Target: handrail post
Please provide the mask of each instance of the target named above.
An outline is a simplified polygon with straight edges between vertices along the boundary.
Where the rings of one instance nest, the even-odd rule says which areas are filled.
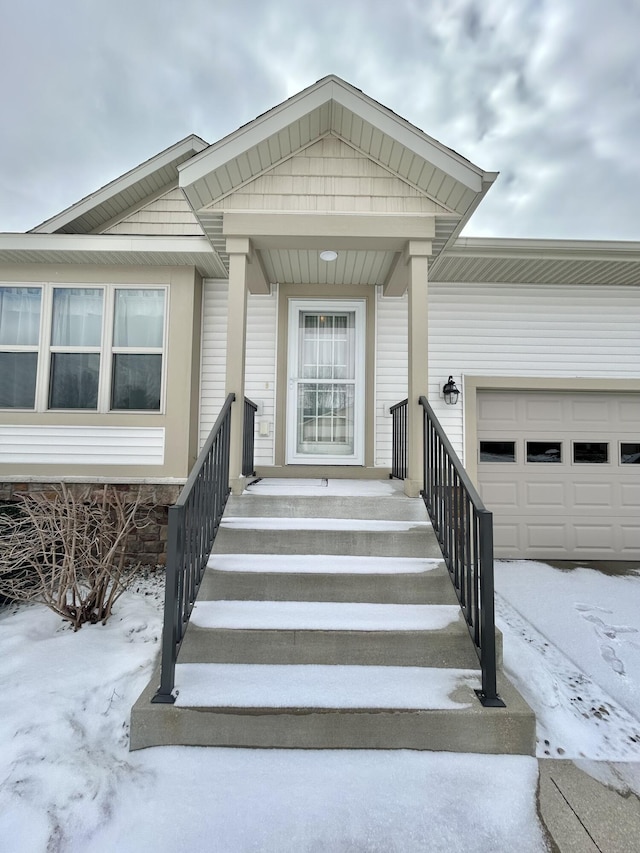
[[[479,515],[480,539],[480,585],[481,607],[480,611],[482,687],[478,695],[484,707],[505,707],[505,703],[499,696],[497,690],[497,668],[496,663],[494,583],[493,546],[493,534],[492,513],[485,509]]]
[[[175,648],[178,641],[178,632],[180,616],[179,611],[178,568],[178,540],[182,517],[181,508],[173,504],[168,511],[167,554],[165,590],[164,619],[161,664],[161,683],[156,695],[151,700],[155,703],[172,704],[176,701],[173,692],[175,677]]]
[[[421,396],[419,402],[423,409],[423,441],[424,463],[422,496],[429,515],[481,666],[482,688],[476,692],[484,707],[506,707],[497,692],[497,663],[496,658],[492,513],[485,509],[478,493],[426,398]]]
[[[230,422],[232,405],[236,394],[229,394],[216,421],[176,502],[168,511],[167,558],[164,615],[161,661],[161,681],[152,703],[174,704],[175,669],[178,653],[199,589],[230,490],[229,486]]]

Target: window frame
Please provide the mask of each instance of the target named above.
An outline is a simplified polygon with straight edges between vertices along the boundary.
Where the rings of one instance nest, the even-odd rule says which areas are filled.
[[[39,390],[42,380],[42,370],[41,343],[43,338],[45,323],[45,285],[41,282],[28,282],[0,281],[0,288],[13,288],[36,289],[40,290],[40,312],[38,334],[38,341],[34,344],[14,344],[0,345],[0,353],[37,353],[34,403],[34,407],[0,407],[0,412],[29,412],[38,410]]]
[[[169,309],[170,289],[167,284],[149,284],[100,282],[0,282],[5,287],[41,288],[41,309],[38,345],[26,347],[2,346],[0,351],[34,351],[38,353],[34,408],[3,407],[0,412],[69,413],[88,415],[126,415],[130,414],[152,416],[166,414],[166,386],[168,366]],[[161,291],[163,295],[163,328],[161,348],[124,348],[129,352],[136,354],[160,354],[162,358],[161,372],[160,409],[111,409],[111,394],[114,353],[121,352],[123,348],[114,346],[115,292],[124,289]],[[100,347],[81,346],[77,347],[52,344],[53,305],[53,294],[55,289],[90,289],[101,290],[103,294],[103,310]],[[97,404],[97,408],[49,408],[50,385],[52,369],[52,354],[57,352],[68,353],[99,352],[100,358]]]

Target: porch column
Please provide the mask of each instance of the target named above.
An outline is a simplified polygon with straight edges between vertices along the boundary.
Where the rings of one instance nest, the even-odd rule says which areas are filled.
[[[426,396],[428,391],[428,259],[432,251],[431,241],[409,241],[407,265],[408,281],[408,380],[407,477],[404,481],[404,493],[412,497],[418,496],[423,484],[423,411],[418,402],[420,395]]]
[[[225,395],[235,392],[236,400],[232,407],[231,422],[229,473],[230,484],[233,494],[241,494],[244,487],[244,478],[242,474],[243,433],[244,419],[245,371],[247,288],[248,242],[229,239],[226,244],[229,255],[229,279],[227,325],[226,368]],[[243,244],[247,244],[247,251],[243,251]]]

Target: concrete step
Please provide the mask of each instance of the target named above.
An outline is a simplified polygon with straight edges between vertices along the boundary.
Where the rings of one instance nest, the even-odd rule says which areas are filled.
[[[234,529],[227,526],[221,526],[216,537],[213,554],[241,553],[246,554],[308,554],[357,556],[441,558],[441,552],[431,527],[417,527],[406,530],[333,530],[305,529],[293,531],[289,529]]]
[[[402,748],[472,752],[534,754],[536,718],[517,692],[501,674],[498,687],[508,709],[483,708],[473,689],[480,684],[478,661],[422,502],[377,484],[377,495],[317,495],[262,494],[257,486],[239,498],[230,498],[176,666],[176,705],[150,703],[160,679],[157,672],[131,712],[131,749],[170,744],[279,748]]]
[[[226,510],[228,516],[300,518],[346,518],[374,520],[429,521],[424,503],[421,498],[408,498],[399,491],[388,497],[382,496],[373,497],[323,496],[306,497],[302,496],[286,496],[261,495],[254,493],[229,497]]]
[[[482,708],[473,690],[480,682],[477,673],[457,669],[444,674],[430,669],[383,667],[265,667],[262,674],[259,667],[234,667],[230,673],[213,663],[198,666],[178,665],[176,675],[178,698],[175,706],[150,703],[159,677],[155,676],[132,710],[131,749],[170,744],[184,745],[271,748],[421,749],[502,754],[533,754],[535,746],[535,717],[507,680],[501,679],[498,687],[509,709]],[[307,684],[302,690],[297,687],[301,679]],[[346,695],[350,701],[339,707]]]
[[[456,604],[457,599],[444,565],[440,561],[425,562],[425,571],[368,574],[364,573],[284,571],[233,571],[215,569],[216,564],[224,565],[224,557],[213,558],[205,573],[199,595],[199,601],[217,600],[306,601],[363,602],[410,604],[418,603],[431,604]],[[325,557],[317,566],[328,565]],[[398,560],[399,568],[403,567],[402,560]]]
[[[479,665],[469,637],[468,631],[457,605],[431,606],[320,602],[257,602],[247,601],[199,602],[195,606],[180,652],[179,663],[297,664],[415,666],[474,669]]]

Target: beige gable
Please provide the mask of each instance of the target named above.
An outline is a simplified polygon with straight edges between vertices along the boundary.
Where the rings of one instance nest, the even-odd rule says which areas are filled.
[[[420,213],[451,213],[410,185],[336,137],[330,135],[319,140],[297,154],[276,166],[268,172],[249,182],[219,202],[213,204],[210,209],[237,210],[324,211],[341,212]]]
[[[190,236],[202,236],[204,233],[197,219],[193,213],[181,189],[176,187],[155,199],[101,232],[106,234],[129,235]]]

